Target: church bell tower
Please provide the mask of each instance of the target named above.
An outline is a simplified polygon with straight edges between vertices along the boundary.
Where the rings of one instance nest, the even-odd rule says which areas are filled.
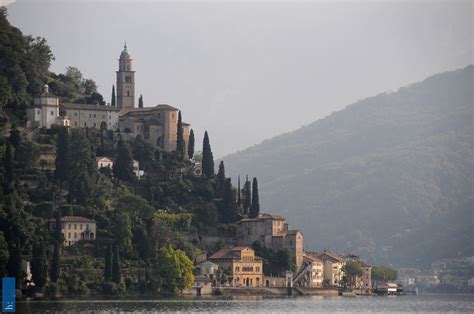
[[[116,84],[117,88],[117,108],[134,108],[135,104],[135,83],[134,76],[135,72],[132,67],[132,61],[131,56],[127,50],[127,46],[125,43],[124,49],[121,53],[119,61],[119,70],[115,73],[117,73],[117,80]]]

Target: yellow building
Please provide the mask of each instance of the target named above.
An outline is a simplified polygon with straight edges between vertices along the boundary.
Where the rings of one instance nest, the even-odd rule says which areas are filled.
[[[64,236],[64,245],[69,246],[81,240],[96,240],[96,222],[93,220],[87,218],[75,216],[65,216],[61,218],[61,231]],[[51,219],[49,223],[49,227],[52,232],[56,227],[56,223],[55,219]]]
[[[233,287],[258,287],[263,286],[263,263],[261,258],[255,255],[255,251],[248,247],[236,247],[234,248],[229,248],[221,249],[210,257],[209,261],[218,265],[220,269],[231,272],[231,282]]]

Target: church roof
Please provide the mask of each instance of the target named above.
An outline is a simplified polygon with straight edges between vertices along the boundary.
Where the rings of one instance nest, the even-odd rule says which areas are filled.
[[[126,43],[125,42],[124,49],[121,53],[120,58],[121,59],[130,59],[131,57],[130,53],[128,52]]]
[[[60,107],[65,108],[63,109],[80,110],[89,110],[110,111],[120,111],[121,109],[116,107],[110,106],[99,105],[91,104],[87,104],[67,103],[61,103]]]
[[[133,108],[123,108],[120,113],[120,116],[124,116],[130,113],[136,113],[151,112],[157,110],[171,110],[176,111],[180,110],[176,108],[166,104],[160,104],[158,105],[153,107]]]

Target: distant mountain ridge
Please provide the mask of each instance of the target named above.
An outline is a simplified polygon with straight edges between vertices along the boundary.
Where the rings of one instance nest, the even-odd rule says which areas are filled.
[[[245,150],[223,157],[227,173],[236,177],[238,168],[242,175],[248,174],[259,177],[261,203],[265,210],[285,215],[293,225],[304,230],[306,249],[330,249],[342,252],[351,251],[365,256],[373,263],[400,266],[425,266],[439,258],[456,255],[474,255],[473,235],[474,189],[474,111],[473,84],[474,66],[470,65],[464,69],[438,74],[392,93],[384,93],[360,101],[298,130],[275,137]]]

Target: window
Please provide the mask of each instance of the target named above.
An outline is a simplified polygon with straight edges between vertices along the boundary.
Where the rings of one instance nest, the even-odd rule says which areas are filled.
[[[42,111],[38,110],[37,113],[39,115],[42,113],[40,112]]]
[[[235,269],[236,272],[239,272],[240,271],[240,267],[238,265]]]
[[[92,116],[91,112],[89,115],[90,119]]]
[[[104,120],[106,116],[105,115],[104,113],[102,116],[102,117]]]
[[[71,224],[68,224],[68,229],[71,229]]]
[[[76,113],[75,111],[74,116],[77,117],[77,112]]]
[[[130,96],[130,91],[127,91],[127,96]]]
[[[84,127],[87,127],[87,123],[85,121],[84,123]]]
[[[68,236],[69,240],[71,237],[71,233],[69,231]]]
[[[77,233],[74,233],[74,239],[78,238],[77,237]]]
[[[77,122],[78,121],[74,122],[74,124],[77,128]]]
[[[96,118],[96,114],[94,114],[94,118]]]
[[[80,230],[84,229],[83,228],[83,225],[81,223],[80,225]]]
[[[96,123],[94,121],[93,126],[96,127]]]
[[[77,224],[74,224],[74,228],[76,231],[77,227]]]

